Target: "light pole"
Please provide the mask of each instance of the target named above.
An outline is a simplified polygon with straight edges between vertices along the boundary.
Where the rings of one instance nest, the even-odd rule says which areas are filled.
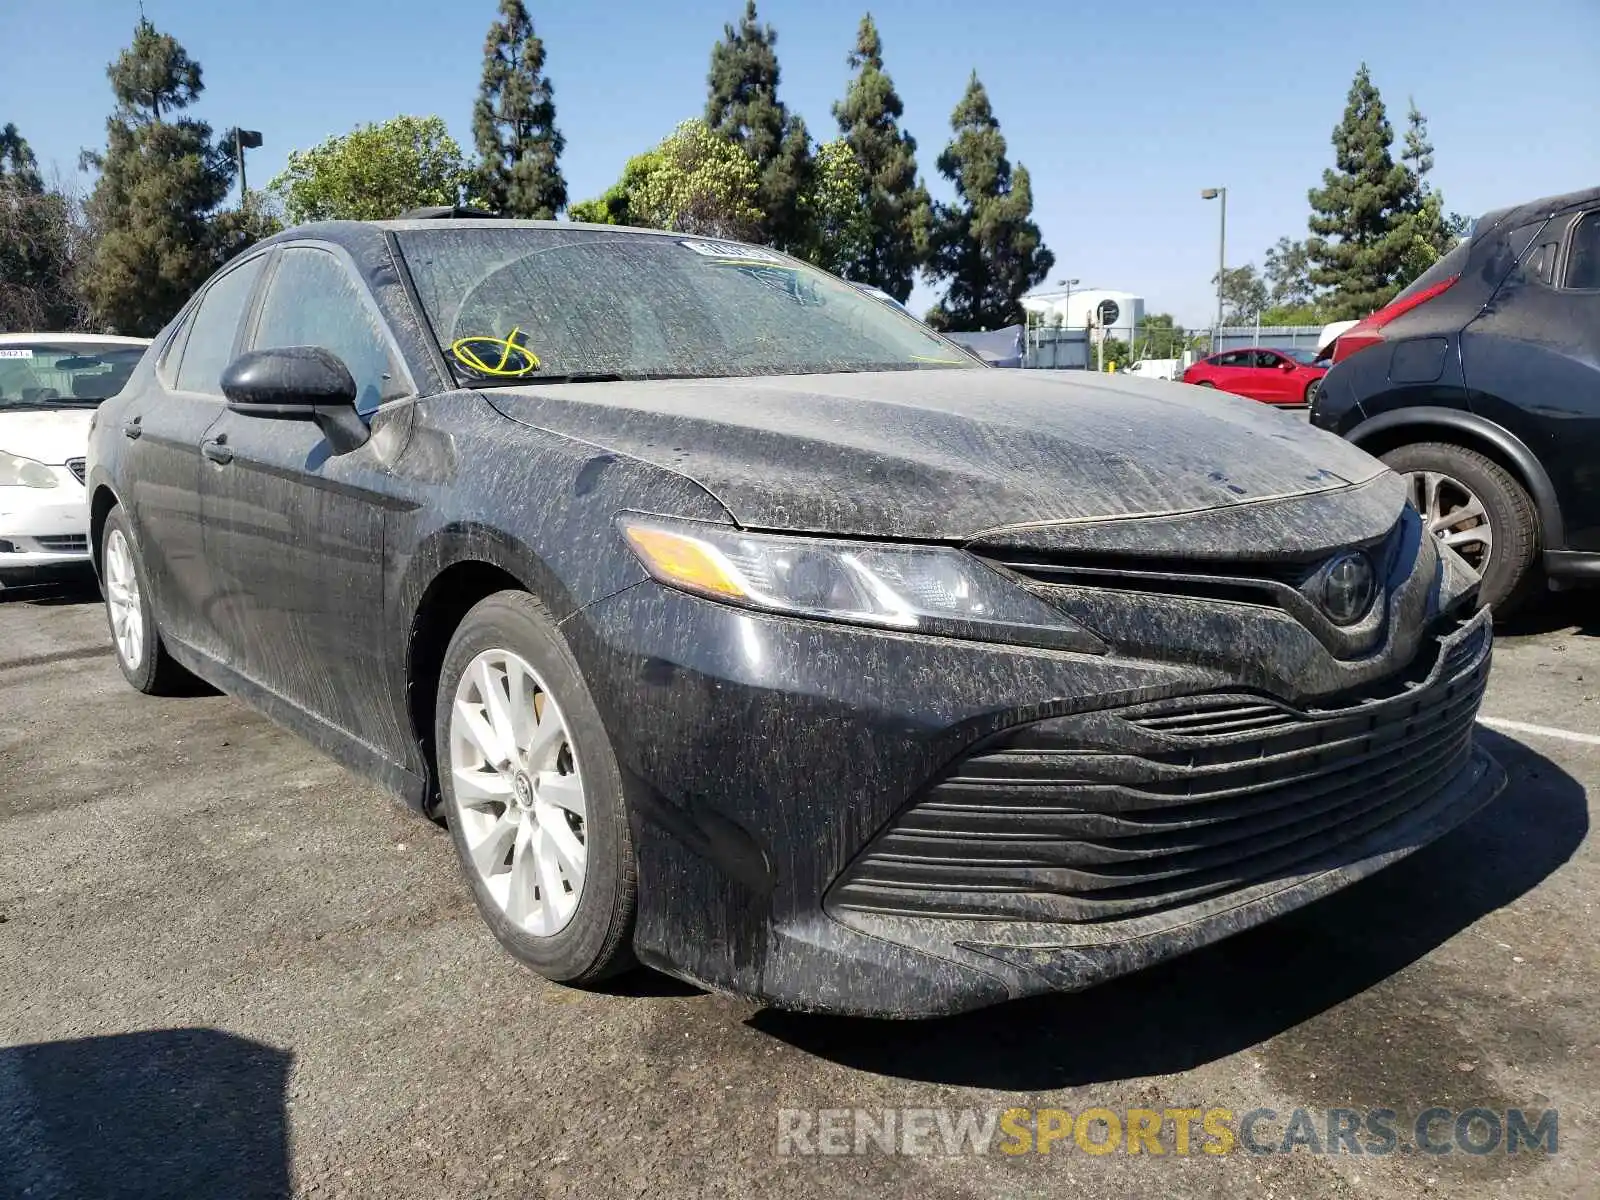
[[[248,194],[244,153],[245,149],[262,147],[263,141],[260,131],[246,130],[236,126],[231,132],[239,175],[240,185],[240,209],[244,208],[248,201]]]
[[[1057,280],[1058,285],[1064,285],[1066,289],[1065,299],[1063,303],[1063,323],[1070,319],[1070,299],[1072,287],[1079,283],[1079,279],[1075,278]]]
[[[1226,210],[1226,187],[1203,189],[1200,194],[1204,200],[1220,199],[1219,264],[1217,279],[1217,313],[1215,329],[1212,341],[1212,352],[1218,348],[1223,319],[1223,291],[1225,268]]]

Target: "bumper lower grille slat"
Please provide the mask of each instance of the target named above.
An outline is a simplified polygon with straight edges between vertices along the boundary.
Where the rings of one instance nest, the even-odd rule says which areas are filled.
[[[1090,922],[1162,910],[1287,872],[1424,807],[1469,767],[1472,728],[1487,678],[1491,639],[1482,621],[1452,638],[1419,679],[1384,684],[1304,712],[1264,697],[1204,696],[1038,722],[979,747],[897,816],[836,881],[827,903],[842,908],[895,914]]]

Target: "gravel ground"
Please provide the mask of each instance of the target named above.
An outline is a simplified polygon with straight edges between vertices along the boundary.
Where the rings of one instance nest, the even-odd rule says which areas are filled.
[[[1600,781],[1600,744],[1499,727],[1481,733],[1512,774],[1506,794],[1465,828],[1367,882],[1260,930],[1086,994],[1029,1001],[937,1023],[896,1024],[787,1016],[642,973],[603,995],[549,986],[502,954],[475,916],[444,836],[226,696],[157,700],[132,693],[115,669],[95,593],[61,588],[0,595],[0,1196],[757,1196],[1019,1197],[1023,1196],[1536,1197],[1597,1196],[1596,1104],[1600,1091],[1600,970],[1595,933],[1600,859],[1587,835]],[[967,1153],[780,1154],[781,1110],[889,1110],[1038,1109],[1274,1109],[1255,1139],[1276,1145],[1301,1107],[1321,1130],[1326,1108],[1395,1108],[1404,1145],[1413,1113],[1428,1107],[1559,1110],[1557,1153],[1424,1154],[1206,1153],[1192,1152],[1087,1154],[1068,1135],[1047,1154]],[[1555,596],[1501,642],[1484,716],[1595,736],[1600,721],[1600,593]]]

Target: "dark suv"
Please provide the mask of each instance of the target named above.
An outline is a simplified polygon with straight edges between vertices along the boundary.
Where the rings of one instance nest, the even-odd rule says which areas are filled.
[[[1412,479],[1413,498],[1432,530],[1483,574],[1482,599],[1504,616],[1545,577],[1554,585],[1600,579],[1600,187],[1499,210],[1480,218],[1470,235],[1386,306],[1341,335],[1310,417],[1313,424],[1346,437]]]

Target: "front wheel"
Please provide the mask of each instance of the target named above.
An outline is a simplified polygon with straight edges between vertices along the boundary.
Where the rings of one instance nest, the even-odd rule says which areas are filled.
[[[1409,479],[1413,501],[1429,530],[1481,574],[1480,599],[1500,617],[1509,616],[1527,597],[1539,580],[1536,565],[1540,529],[1534,503],[1518,480],[1496,462],[1475,451],[1447,443],[1419,443],[1400,447],[1381,456],[1386,464]]]
[[[445,815],[464,875],[486,924],[508,951],[553,982],[594,983],[633,965],[632,929],[636,898],[635,863],[618,761],[592,698],[567,645],[542,605],[528,593],[507,590],[481,601],[463,619],[446,652],[437,695],[436,750]]]
[[[1304,391],[1304,403],[1308,406],[1313,404],[1320,389],[1321,383],[1321,379],[1316,379],[1308,382]]]

